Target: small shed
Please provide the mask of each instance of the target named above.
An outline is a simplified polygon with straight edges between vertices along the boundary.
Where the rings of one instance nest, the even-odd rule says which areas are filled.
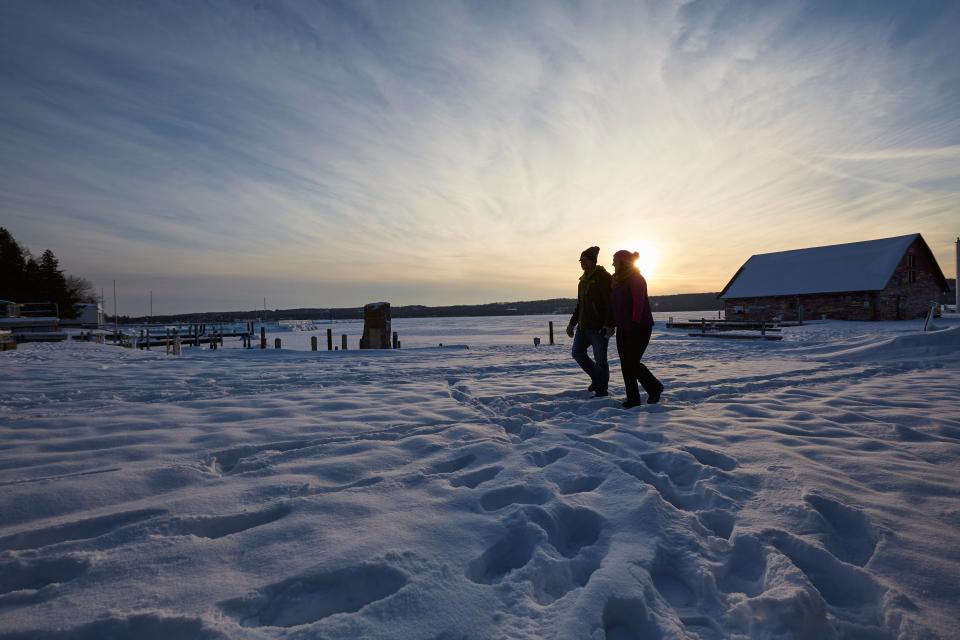
[[[896,320],[923,317],[948,288],[944,274],[922,236],[918,233],[898,237],[754,255],[737,272],[718,296],[723,301],[726,318],[730,320],[794,320],[826,318],[852,320]]]

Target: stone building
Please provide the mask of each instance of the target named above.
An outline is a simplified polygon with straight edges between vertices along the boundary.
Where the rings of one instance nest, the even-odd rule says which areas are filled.
[[[754,255],[737,272],[719,295],[724,305],[725,317],[730,320],[815,319],[823,318],[853,320],[896,320],[923,317],[948,288],[945,277],[928,246],[919,233],[891,238]]]

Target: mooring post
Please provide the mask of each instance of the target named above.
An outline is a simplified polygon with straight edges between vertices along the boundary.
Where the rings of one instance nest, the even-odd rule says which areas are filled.
[[[327,351],[333,351],[333,329],[327,329]]]
[[[311,336],[311,350],[315,352],[318,350],[318,341],[316,336]]]
[[[399,340],[397,340],[397,344],[396,348],[399,349],[401,349],[401,341]]]
[[[534,337],[533,342],[535,347],[539,347],[541,342],[540,338],[538,337]]]
[[[347,350],[347,334],[342,334],[341,339],[341,345],[343,351]]]
[[[168,328],[166,329],[165,344],[165,352],[168,356],[170,352],[170,329]]]
[[[181,347],[180,342],[179,329],[174,327],[173,332],[173,355],[180,355],[180,349]]]
[[[267,349],[267,343],[265,327],[261,326],[260,333],[260,349]]]
[[[275,338],[274,343],[275,350],[276,349],[281,349],[281,338],[277,337],[279,338]]]
[[[549,324],[549,343],[550,345],[554,345],[554,328],[553,321],[551,321],[547,324]]]
[[[392,348],[394,349],[398,349],[399,347],[398,332],[393,330],[392,335]]]

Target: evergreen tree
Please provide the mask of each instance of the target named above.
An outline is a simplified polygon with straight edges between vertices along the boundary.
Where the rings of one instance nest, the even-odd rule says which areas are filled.
[[[18,302],[39,302],[56,303],[60,318],[71,318],[75,316],[74,305],[79,302],[96,302],[96,297],[91,283],[81,278],[64,274],[54,253],[48,248],[37,261],[27,249],[20,245],[5,228],[0,227],[0,299]]]
[[[67,290],[66,280],[62,271],[59,267],[59,261],[51,250],[47,249],[43,253],[39,262],[39,280],[37,288],[42,298],[56,304],[61,317],[73,317],[73,303]]]
[[[6,228],[0,227],[0,299],[4,300],[17,301],[22,295],[25,289],[26,265],[26,259],[23,249]]]

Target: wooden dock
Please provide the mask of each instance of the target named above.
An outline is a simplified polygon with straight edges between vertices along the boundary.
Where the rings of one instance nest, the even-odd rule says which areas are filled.
[[[748,340],[760,340],[779,341],[783,339],[782,335],[755,335],[743,334],[721,333],[688,333],[690,337],[707,338],[729,339]]]
[[[782,327],[800,326],[800,322],[770,321],[753,321],[710,319],[702,318],[698,320],[693,319],[677,320],[670,318],[666,325],[670,329],[683,329],[688,331],[688,335],[692,337],[717,338],[744,340],[756,339],[767,340],[782,340]],[[745,332],[759,332],[759,335],[752,333],[742,333]],[[692,328],[698,332],[689,332]]]

